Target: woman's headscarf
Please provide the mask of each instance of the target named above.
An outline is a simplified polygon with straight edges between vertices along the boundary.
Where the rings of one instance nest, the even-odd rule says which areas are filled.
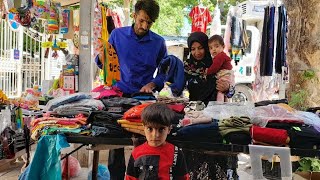
[[[210,67],[212,63],[212,59],[209,51],[208,42],[208,37],[205,33],[201,32],[192,32],[188,38],[187,43],[188,41],[189,52],[191,53],[191,49],[192,43],[197,42],[203,46],[205,50],[205,55],[203,59],[199,61],[197,60],[190,54],[190,58],[184,62],[184,66],[185,76],[187,84],[187,88],[190,94],[188,99],[191,101],[203,101],[206,105],[210,101],[216,100],[216,93],[217,95],[216,86],[216,79],[214,75],[206,75],[206,68]]]
[[[212,63],[212,59],[209,51],[208,42],[208,37],[205,33],[201,32],[194,32],[192,33],[191,33],[187,40],[190,56],[190,63],[194,62],[192,61],[198,61],[192,56],[191,52],[191,48],[193,43],[196,42],[200,43],[204,48],[205,50],[205,55],[203,59],[201,61],[206,67],[210,67],[210,66]]]

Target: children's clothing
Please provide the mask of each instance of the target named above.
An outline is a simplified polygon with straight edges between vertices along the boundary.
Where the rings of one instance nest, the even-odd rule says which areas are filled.
[[[233,80],[232,66],[230,57],[229,57],[223,52],[222,52],[218,54],[213,58],[213,62],[212,64],[207,70],[207,75],[216,74],[216,78],[218,79],[222,79],[221,78],[233,84]],[[217,101],[224,101],[224,95],[223,93],[219,91],[217,94]]]

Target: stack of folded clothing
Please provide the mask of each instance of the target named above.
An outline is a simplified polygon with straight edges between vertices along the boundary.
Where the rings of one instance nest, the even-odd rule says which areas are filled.
[[[138,105],[131,108],[127,111],[124,113],[123,120],[119,122],[124,129],[130,132],[139,134],[144,135],[144,134],[141,117],[142,110],[149,105],[150,105],[150,103],[146,103],[144,104]]]
[[[131,132],[143,135],[145,136],[144,129],[142,122],[133,122],[123,119],[117,121],[121,126],[121,127],[130,132]]]
[[[250,121],[250,118],[245,116],[242,116],[238,117],[231,117],[226,119],[220,120],[219,125],[219,129],[220,133],[227,143],[238,144],[249,144],[251,141],[249,130],[252,125]],[[240,138],[240,142],[239,140]]]
[[[66,118],[48,117],[44,117],[38,118],[32,121],[30,124],[32,126],[31,133],[31,138],[35,140],[37,140],[40,136],[41,135],[53,134],[69,132],[72,133],[79,133],[86,128],[83,127],[86,123],[86,118],[80,115],[74,118]]]
[[[122,118],[122,115],[111,113],[104,111],[93,111],[88,118],[87,123],[90,124],[91,124],[92,134],[94,136],[99,136],[118,137],[127,137],[128,135],[128,133],[124,132],[122,127],[116,121]]]

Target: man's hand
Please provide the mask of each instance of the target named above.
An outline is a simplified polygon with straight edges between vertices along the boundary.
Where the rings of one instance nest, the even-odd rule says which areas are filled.
[[[230,84],[229,83],[227,80],[222,79],[218,79],[216,82],[216,89],[221,92],[227,92],[229,89]]]
[[[154,88],[155,90],[156,86],[154,82],[151,82],[147,84],[140,89],[140,92],[152,93],[153,91]]]

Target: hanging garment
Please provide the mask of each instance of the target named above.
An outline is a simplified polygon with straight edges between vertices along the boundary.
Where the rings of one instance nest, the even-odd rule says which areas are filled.
[[[189,14],[189,15],[192,20],[192,31],[190,32],[202,32],[206,33],[207,26],[212,20],[210,13],[207,7],[205,7],[195,6],[191,11]]]
[[[215,34],[219,35],[222,35],[221,30],[221,21],[220,17],[221,15],[220,10],[218,4],[217,2],[217,4],[214,11],[214,16],[213,20],[211,24],[210,32],[210,36],[217,35]]]
[[[108,42],[106,48],[106,56],[103,67],[104,73],[104,79],[105,85],[110,86],[114,85],[116,82],[120,80],[120,66],[118,61],[118,57],[116,52],[112,45]]]
[[[285,7],[283,5],[279,7],[278,8],[279,16],[278,21],[277,42],[275,64],[275,69],[276,73],[281,74],[282,72],[282,66],[287,67],[286,59],[287,41],[288,24],[287,23],[287,15]]]
[[[273,6],[271,7],[270,8],[269,18],[268,25],[268,45],[267,62],[266,71],[265,71],[267,76],[272,76],[273,71],[273,67],[274,51],[274,25],[275,7]]]
[[[103,45],[104,49],[104,51],[99,53],[103,53],[101,61],[97,55],[95,62],[96,61],[97,65],[102,68],[102,70],[103,80],[106,86],[110,86],[110,87],[120,80],[120,68],[118,60],[118,57],[116,52],[112,45],[108,42],[109,36],[109,35],[114,28],[114,26],[113,21],[111,16],[107,16],[110,15],[110,10],[109,10],[105,7],[101,7],[102,25],[101,33],[102,37],[100,40]]]
[[[268,43],[268,29],[269,11],[269,7],[265,7],[264,20],[262,35],[261,47],[260,58],[260,76],[265,76],[263,75],[267,74],[265,70],[266,68],[267,55]]]
[[[98,55],[100,50],[101,42],[99,39],[103,37],[101,36],[102,30],[102,20],[101,9],[100,5],[96,2],[96,6],[94,11],[94,15],[93,32],[93,41],[92,39],[93,47],[93,55],[94,59]]]

